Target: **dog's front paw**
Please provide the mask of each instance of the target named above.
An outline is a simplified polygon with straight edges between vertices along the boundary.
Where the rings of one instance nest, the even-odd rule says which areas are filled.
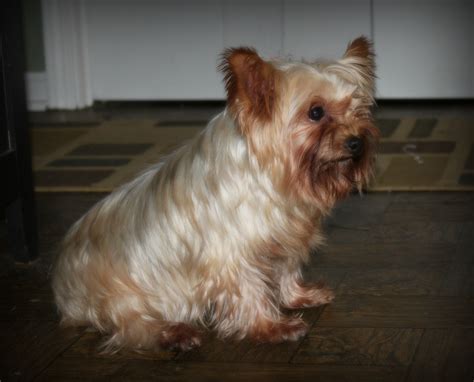
[[[159,344],[161,348],[168,350],[173,350],[186,352],[198,347],[201,345],[201,337],[199,331],[195,329],[189,325],[182,323],[179,323],[168,326],[160,333],[159,340]]]
[[[315,288],[313,296],[312,305],[310,306],[317,306],[327,304],[333,301],[335,297],[335,293],[334,292],[331,288],[327,287],[322,287],[320,288]]]
[[[331,288],[318,284],[316,285],[301,287],[301,289],[294,300],[289,303],[286,307],[290,309],[298,309],[312,307],[316,307],[322,305],[327,304],[333,301],[335,297],[335,294]]]
[[[306,335],[308,328],[307,324],[300,318],[293,318],[278,322],[271,322],[265,323],[256,329],[252,335],[253,339],[260,342],[278,343],[288,341],[296,341]]]

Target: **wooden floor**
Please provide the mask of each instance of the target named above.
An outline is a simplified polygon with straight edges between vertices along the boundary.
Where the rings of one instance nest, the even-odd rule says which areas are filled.
[[[269,381],[472,381],[474,377],[474,260],[473,256],[474,216],[474,193],[375,193],[362,197],[354,196],[340,206],[325,226],[329,240],[326,248],[314,254],[312,262],[307,270],[307,278],[313,280],[325,279],[337,292],[336,300],[330,306],[306,310],[303,317],[312,325],[309,333],[302,341],[275,345],[261,345],[245,342],[219,341],[211,334],[206,335],[202,348],[186,354],[166,352],[151,356],[123,353],[113,356],[100,355],[96,348],[101,339],[95,332],[84,329],[60,329],[47,276],[55,248],[68,226],[103,195],[97,194],[37,194],[41,243],[41,259],[30,265],[14,264],[2,250],[0,276],[0,380],[38,380],[42,381],[89,380],[121,380],[226,381],[230,380]]]

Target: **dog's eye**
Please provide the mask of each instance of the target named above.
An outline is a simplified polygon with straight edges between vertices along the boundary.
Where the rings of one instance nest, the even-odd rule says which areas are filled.
[[[313,121],[319,122],[324,116],[325,114],[323,107],[319,106],[315,106],[311,108],[309,112],[309,118]]]

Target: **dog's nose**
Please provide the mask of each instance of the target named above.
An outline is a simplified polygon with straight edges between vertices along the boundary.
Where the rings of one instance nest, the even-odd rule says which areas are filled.
[[[347,139],[345,144],[350,153],[354,156],[358,156],[362,153],[363,147],[363,140],[358,137],[352,136]]]

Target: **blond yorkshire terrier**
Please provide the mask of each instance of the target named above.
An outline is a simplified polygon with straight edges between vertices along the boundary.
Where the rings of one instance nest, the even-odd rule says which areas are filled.
[[[254,50],[246,48],[229,49],[224,52],[220,68],[224,74],[227,93],[227,107],[192,141],[98,203],[72,227],[65,240],[53,274],[53,289],[64,325],[90,325],[107,334],[106,349],[112,351],[125,347],[136,349],[169,348],[188,350],[201,344],[199,324],[216,330],[221,337],[251,338],[263,342],[295,341],[306,334],[307,326],[298,315],[285,316],[280,308],[299,309],[328,303],[335,297],[331,290],[318,284],[304,285],[300,268],[308,259],[310,249],[322,244],[321,219],[328,214],[335,203],[355,189],[361,189],[370,177],[378,133],[372,121],[371,108],[374,102],[374,57],[371,44],[365,37],[361,37],[350,43],[342,59],[334,61],[297,62],[265,61]]]

